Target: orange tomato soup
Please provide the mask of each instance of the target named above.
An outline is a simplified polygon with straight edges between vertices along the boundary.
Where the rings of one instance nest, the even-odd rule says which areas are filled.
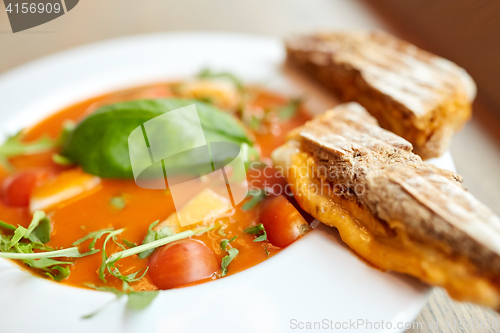
[[[99,188],[64,204],[57,205],[46,210],[52,224],[51,240],[47,245],[55,249],[71,247],[73,242],[85,236],[90,232],[105,228],[126,229],[118,237],[119,241],[124,239],[137,244],[141,244],[152,222],[158,220],[163,221],[175,211],[172,199],[168,190],[151,190],[138,187],[133,180],[102,179]],[[220,244],[222,240],[238,236],[230,245],[239,250],[239,254],[230,264],[227,275],[232,275],[255,265],[278,253],[281,249],[267,242],[254,242],[255,236],[244,232],[245,229],[259,222],[260,204],[254,209],[243,210],[242,205],[250,199],[246,200],[234,209],[232,215],[218,221],[221,227],[192,238],[202,241],[214,254],[219,264],[227,252],[221,250]],[[96,109],[101,105],[140,98],[162,98],[175,96],[170,83],[151,85],[104,95],[78,103],[56,113],[25,131],[24,141],[29,141],[37,139],[45,135],[55,138],[59,136],[65,121],[70,120],[78,121]],[[75,262],[70,267],[70,276],[60,282],[73,286],[84,287],[88,283],[98,286],[112,286],[121,289],[121,280],[107,274],[105,283],[99,277],[98,271],[102,262],[101,253],[89,256],[70,260]],[[267,160],[274,149],[284,143],[287,132],[305,122],[308,118],[304,109],[300,107],[298,112],[290,119],[276,123],[272,129],[267,131],[254,132],[256,143],[260,146],[262,159]],[[53,151],[11,158],[10,162],[18,171],[36,167],[51,168],[58,172],[72,167],[57,166],[52,159]],[[0,219],[14,225],[28,226],[32,217],[28,208],[9,207],[0,201]],[[251,103],[253,107],[263,108],[274,107],[287,104],[287,99],[274,93],[259,91]],[[135,255],[118,261],[117,265],[123,275],[147,268],[148,259],[140,259]],[[136,290],[157,290],[148,272],[142,280],[130,284]],[[120,209],[110,204],[110,200],[118,195],[127,202],[124,208]],[[277,183],[284,185],[285,181],[273,175],[266,179],[268,186]],[[121,250],[115,243],[109,242],[106,250],[108,255]],[[250,169],[248,176],[249,183],[260,173]],[[79,245],[80,252],[87,251],[89,240]],[[0,181],[10,174],[3,169],[0,173]],[[220,278],[220,274],[216,274],[200,282]],[[102,248],[103,236],[96,244],[96,248]],[[37,273],[37,271],[19,263],[20,265]]]

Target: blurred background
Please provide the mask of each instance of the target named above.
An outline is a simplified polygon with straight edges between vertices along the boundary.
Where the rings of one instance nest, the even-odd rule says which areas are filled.
[[[478,97],[474,105],[474,117],[454,139],[451,150],[459,173],[464,176],[466,188],[483,202],[500,214],[500,89],[500,0],[494,0],[250,0],[167,0],[84,0],[68,13],[48,23],[16,34],[12,33],[4,7],[0,5],[0,74],[32,60],[80,45],[133,34],[187,30],[235,31],[267,35],[283,38],[292,33],[326,29],[378,28],[388,31],[419,46],[456,62],[470,73],[479,85]],[[438,311],[468,311],[466,308],[447,307],[439,302],[446,297],[440,294],[428,305],[427,314]],[[433,302],[439,305],[433,309]]]

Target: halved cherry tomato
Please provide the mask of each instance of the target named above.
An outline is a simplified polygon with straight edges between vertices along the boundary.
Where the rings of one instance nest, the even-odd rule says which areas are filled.
[[[181,286],[207,278],[219,270],[219,265],[212,251],[201,241],[190,239],[185,239],[179,241],[173,242],[157,249],[151,256],[149,260],[149,273],[151,278],[156,286],[161,289],[169,289]]]
[[[260,221],[264,226],[269,241],[274,245],[280,247],[286,247],[308,231],[309,229],[309,225],[299,212],[285,196],[278,196],[273,198],[269,199],[261,213]]]
[[[0,191],[2,200],[7,206],[21,207],[25,207],[29,206],[30,198],[33,188],[41,183],[55,172],[53,170],[42,168],[38,168],[36,169],[30,169],[19,172],[6,178],[3,182]]]

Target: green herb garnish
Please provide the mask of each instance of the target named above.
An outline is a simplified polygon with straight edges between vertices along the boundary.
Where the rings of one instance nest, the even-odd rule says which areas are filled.
[[[295,116],[299,108],[303,101],[299,98],[295,98],[297,99],[293,99],[289,100],[287,104],[283,106],[277,107],[276,107],[275,111],[280,119],[283,121],[285,121],[289,120]]]
[[[250,227],[244,230],[245,233],[253,234],[254,235],[260,235],[253,241],[256,242],[267,241],[267,234],[265,230],[264,226],[262,223],[255,226],[251,227]]]
[[[175,234],[173,230],[169,227],[165,227],[158,231],[153,230],[153,229],[159,222],[159,220],[156,221],[152,223],[151,223],[148,229],[148,231],[144,239],[142,245],[147,244],[161,239],[167,237],[171,236]],[[143,259],[147,257],[154,252],[154,249],[150,249],[139,253],[138,258]]]
[[[14,234],[10,240],[9,244],[7,249],[10,249],[18,243],[22,239],[28,239],[32,242],[42,244],[47,243],[50,239],[50,222],[46,215],[43,211],[35,211],[31,222],[27,229],[21,226],[19,226],[14,230]]]
[[[126,239],[122,239],[122,241],[125,245],[126,246],[129,248],[132,248],[137,246],[138,245],[134,243],[130,241],[129,241]]]
[[[106,229],[102,229],[97,231],[91,232],[87,235],[85,237],[81,238],[73,243],[74,244],[71,244],[76,246],[82,243],[87,240],[92,239],[92,241],[89,245],[89,250],[93,250],[95,249],[95,245],[98,239],[102,237],[104,235],[113,231],[115,229],[109,228]]]
[[[235,75],[229,72],[215,72],[210,69],[206,68],[199,73],[198,73],[197,77],[203,79],[220,79],[220,78],[229,80],[230,81],[235,85],[237,89],[241,91],[244,89],[244,85],[242,81]]]
[[[52,156],[52,161],[57,164],[63,166],[69,166],[73,164],[73,162],[65,156],[55,153]]]
[[[262,121],[262,119],[257,117],[253,115],[252,115],[249,122],[249,127],[253,130],[258,130],[260,128]]]
[[[109,257],[106,261],[108,263],[112,263],[117,261],[123,258],[127,257],[147,251],[153,249],[153,250],[159,247],[167,244],[181,239],[188,238],[195,235],[199,235],[219,227],[214,225],[206,228],[195,230],[188,230],[169,236],[144,244],[119,252],[115,253]]]
[[[248,196],[251,197],[250,201],[246,202],[242,207],[243,211],[247,211],[251,209],[261,202],[263,199],[267,197],[267,192],[263,189],[252,189],[248,191]]]
[[[225,251],[228,244],[233,241],[237,238],[237,235],[235,236],[229,240],[225,239],[220,242],[220,246],[222,251]]]
[[[45,272],[45,275],[49,276],[51,278],[56,281],[60,281],[70,276],[70,270],[69,266],[64,267],[60,266],[56,265],[58,266],[53,266],[51,269],[58,272],[55,273],[57,274],[50,273],[52,272]]]
[[[141,310],[147,307],[158,295],[160,291],[142,291],[138,292],[132,289],[128,284],[124,284],[123,292],[113,287],[100,287],[90,284],[86,284],[87,287],[97,290],[107,292],[111,292],[117,296],[113,302],[119,299],[124,296],[128,298],[127,303],[127,307],[134,310]],[[90,319],[101,311],[109,305],[107,302],[105,305],[90,314],[83,316],[83,319]]]
[[[59,250],[43,252],[29,253],[24,252],[22,247],[16,244],[15,249],[19,248],[21,252],[0,252],[0,257],[3,258],[22,260],[38,259],[60,257],[77,258],[82,257],[93,254],[99,252],[99,250],[95,250],[82,253],[79,252],[78,247],[73,247]],[[32,248],[37,248],[36,246]]]
[[[234,258],[238,255],[239,251],[235,248],[232,248],[228,250],[228,255],[227,255],[222,259],[221,266],[222,271],[221,275],[222,277],[226,275],[228,271],[228,266]]]
[[[0,156],[5,158],[22,155],[27,155],[44,152],[54,148],[57,146],[57,141],[47,137],[43,137],[35,141],[29,142],[22,142],[22,132],[20,132],[15,135],[9,137],[0,147]]]
[[[55,250],[44,244],[50,240],[50,234],[51,230],[50,221],[43,211],[35,211],[33,218],[27,229],[19,225],[14,231],[12,235],[5,235],[0,232],[0,257],[5,258],[19,260],[29,266],[42,271],[48,276],[54,280],[59,281],[68,277],[70,273],[69,265],[74,263],[70,261],[62,261],[51,258],[67,257],[65,258],[77,258],[97,253],[99,250],[94,249],[85,253],[80,253],[77,247]],[[11,231],[13,226],[3,222],[0,226]],[[33,250],[44,251],[42,252],[34,252]]]
[[[74,122],[67,122],[63,125],[63,129],[59,138],[55,139],[45,136],[33,141],[27,142],[23,142],[23,133],[22,131],[12,136],[8,137],[6,141],[0,146],[0,164],[4,166],[8,170],[12,170],[13,168],[8,161],[8,158],[16,156],[35,154],[45,152],[60,146],[65,142],[67,138],[74,128]],[[61,157],[53,157],[54,162],[60,164],[66,162],[67,159],[61,155],[55,154]],[[64,162],[62,158],[65,158]]]
[[[3,228],[9,230],[16,230],[16,227],[10,224],[0,220],[0,228]]]
[[[113,274],[111,269],[115,267],[110,267],[107,262],[108,258],[109,258],[107,254],[106,247],[109,240],[124,231],[124,229],[117,229],[119,230],[114,230],[106,232],[108,234],[107,235],[103,243],[102,249],[101,252],[102,261],[101,265],[99,269],[99,278],[105,282],[106,282],[105,276],[106,270],[111,271],[109,272]],[[114,261],[113,263],[109,263],[114,265]]]
[[[124,197],[120,196],[116,196],[111,198],[109,203],[114,207],[117,209],[121,210],[125,208],[126,204],[126,201]]]
[[[129,135],[147,121],[171,111],[194,104],[202,126],[206,142],[223,142],[232,143],[240,146],[243,160],[249,163],[258,155],[255,149],[253,140],[249,137],[245,128],[236,118],[212,105],[195,100],[189,99],[171,98],[167,99],[139,100],[107,105],[102,107],[81,121],[71,133],[63,145],[61,154],[81,166],[85,172],[105,178],[123,178],[134,179],[129,150]],[[197,139],[198,134],[188,122],[179,122],[173,121],[164,123],[165,140],[175,143],[181,133],[183,141],[187,142]],[[185,154],[177,154],[169,159],[169,168],[186,172],[198,173],[205,169],[203,165],[198,165],[200,162]],[[227,161],[227,154],[222,153],[214,155],[212,150],[212,160],[215,165],[224,165]],[[144,156],[144,165],[150,165],[149,156]]]
[[[72,120],[66,120],[63,124],[61,133],[58,138],[56,142],[58,146],[60,146],[64,144],[67,140],[76,127],[76,123]]]

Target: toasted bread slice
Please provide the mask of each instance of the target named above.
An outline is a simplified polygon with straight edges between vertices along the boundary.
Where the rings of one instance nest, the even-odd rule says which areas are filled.
[[[454,299],[474,302],[500,309],[500,219],[462,187],[460,176],[422,161],[420,157],[412,153],[412,147],[409,142],[379,127],[376,120],[358,103],[343,104],[317,117],[291,134],[288,142],[273,152],[273,159],[277,167],[281,168],[300,206],[323,223],[337,228],[343,240],[362,257],[379,268],[410,274],[427,283],[444,287]]]
[[[452,137],[471,116],[471,103],[476,93],[475,83],[464,69],[447,60],[422,50],[413,45],[382,32],[357,31],[353,32],[322,33],[292,38],[286,44],[288,62],[306,73],[333,91],[339,93],[345,101],[358,101],[378,120],[381,126],[408,140],[413,145],[415,153],[426,159],[440,156],[448,147]]]

